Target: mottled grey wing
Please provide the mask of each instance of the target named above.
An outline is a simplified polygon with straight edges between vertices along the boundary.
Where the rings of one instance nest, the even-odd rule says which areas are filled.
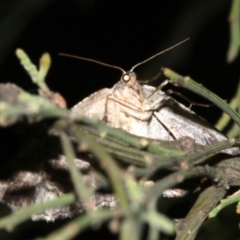
[[[158,110],[154,112],[154,114],[162,124],[168,128],[172,134],[177,139],[186,136],[193,138],[197,143],[203,145],[208,145],[220,141],[228,139],[216,129],[207,122],[207,121],[200,117],[192,111],[191,111],[183,105],[177,102],[170,97],[166,97],[162,102],[162,104]],[[240,154],[240,150],[237,148],[233,148],[223,151],[230,154]]]
[[[166,126],[170,131],[176,139],[187,135],[188,136],[194,138],[197,143],[204,145],[210,144],[214,142],[226,139],[226,137],[221,134],[202,118],[197,115],[181,104],[176,102],[171,97],[166,97],[162,102],[162,103],[158,110],[154,112],[154,114],[162,124]]]
[[[71,116],[72,118],[76,118],[81,116],[92,117],[96,117],[100,119],[103,119],[105,112],[106,106],[106,102],[107,96],[111,93],[111,89],[105,88],[104,88],[92,94],[84,99],[73,107],[71,111]]]
[[[176,101],[172,98],[168,96],[163,97],[164,92],[158,90],[154,95],[153,102],[158,98],[162,98],[160,105],[154,112],[153,114],[157,119],[159,123],[166,129],[173,139],[177,139],[188,136],[194,139],[197,144],[206,145],[220,141],[226,140],[227,138],[205,120],[189,109],[182,104]],[[158,135],[158,140],[169,140],[170,136],[166,135],[166,133],[160,131],[156,132],[155,130],[155,135]],[[143,86],[146,95],[150,95],[157,88],[147,86]],[[240,150],[237,148],[232,148],[225,151],[226,153],[233,154],[240,154]],[[153,121],[157,121],[156,120],[153,116]]]

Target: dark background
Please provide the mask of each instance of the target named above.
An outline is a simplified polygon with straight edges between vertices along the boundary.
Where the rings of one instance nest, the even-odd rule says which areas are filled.
[[[9,0],[0,2],[0,10],[1,15],[0,28],[0,82],[14,82],[30,92],[34,92],[36,88],[20,65],[18,60],[15,56],[15,49],[19,47],[24,49],[36,65],[42,53],[47,51],[51,54],[53,62],[47,81],[52,90],[60,92],[66,98],[69,108],[93,92],[105,87],[111,87],[120,79],[121,73],[117,70],[92,63],[58,56],[61,52],[92,58],[121,67],[128,70],[137,63],[160,51],[173,45],[190,36],[190,41],[136,69],[139,79],[148,79],[154,76],[162,66],[168,67],[182,75],[189,75],[194,79],[216,93],[224,99],[230,100],[235,92],[239,77],[239,58],[231,64],[226,64],[226,56],[229,43],[229,29],[228,18],[231,2],[226,0],[181,0],[156,1],[96,0],[76,0],[60,1],[47,0],[23,1]],[[215,107],[206,108],[198,107],[193,107],[197,112],[212,123],[216,121],[222,112]],[[190,98],[201,103],[206,103],[207,101],[199,98],[195,95],[190,95]],[[163,79],[150,84],[158,85]],[[184,95],[189,93],[183,90]]]
[[[229,30],[228,17],[232,1],[226,0],[170,0],[166,1],[104,0],[70,0],[66,1],[60,0],[8,0],[0,2],[0,82],[13,82],[28,91],[34,93],[37,89],[23,69],[15,55],[16,48],[23,48],[36,65],[43,52],[48,51],[51,55],[53,63],[46,81],[52,90],[59,92],[66,98],[69,108],[93,92],[105,87],[112,87],[121,77],[120,71],[92,63],[58,56],[62,52],[92,58],[121,67],[128,70],[137,63],[189,37],[189,41],[169,52],[136,69],[139,79],[148,79],[154,76],[163,66],[168,67],[182,75],[188,75],[225,99],[229,101],[236,91],[240,73],[240,57],[228,65],[226,58],[229,42]],[[5,141],[0,150],[0,156],[9,156],[9,148],[13,154],[22,146],[12,141],[17,137],[8,131],[0,136]],[[32,237],[31,233],[39,235],[39,228],[42,235],[46,235],[54,225],[39,222],[29,227],[29,222],[22,226],[24,234],[29,233],[28,240]],[[193,110],[214,124],[222,112],[216,107],[205,108],[195,106]],[[184,90],[174,89],[201,103],[207,103],[207,101]],[[19,239],[19,233],[15,232],[16,238],[12,235],[12,239]],[[163,78],[151,84],[159,85]],[[5,157],[1,157],[1,161],[5,161]],[[62,225],[64,221],[56,223]],[[30,232],[25,230],[31,228]]]

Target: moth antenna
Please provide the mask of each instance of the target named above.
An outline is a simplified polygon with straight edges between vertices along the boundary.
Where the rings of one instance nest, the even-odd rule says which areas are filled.
[[[152,56],[141,62],[140,62],[132,67],[130,71],[132,72],[135,68],[145,63],[158,56],[159,55],[160,55],[172,49],[185,42],[189,40],[191,38],[188,38],[174,45],[173,46],[166,49]]]
[[[108,67],[117,69],[123,72],[124,75],[127,72],[124,69],[118,66],[113,65],[109,64],[96,60],[89,58],[82,57],[68,54],[63,53],[59,53],[60,56],[64,56],[74,58],[83,60],[95,63]]]

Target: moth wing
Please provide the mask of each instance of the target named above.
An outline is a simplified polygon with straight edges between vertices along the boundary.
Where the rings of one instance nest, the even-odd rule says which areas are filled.
[[[185,136],[188,136],[195,139],[196,143],[203,145],[207,145],[213,143],[217,141],[226,140],[227,138],[219,132],[205,120],[183,105],[177,102],[170,97],[166,97],[162,102],[162,103],[158,110],[153,113],[163,125],[164,124],[170,131],[175,138],[178,139]]]
[[[148,128],[148,137],[154,139],[160,140],[164,140],[168,141],[175,140],[174,136],[171,133],[167,127],[161,123],[157,117],[153,114],[149,123]]]
[[[178,139],[184,137],[190,137],[194,139],[197,143],[203,145],[208,145],[220,141],[226,140],[227,138],[204,119],[199,116],[194,112],[189,109],[182,104],[176,101],[172,98],[168,96],[162,91],[158,90],[157,92],[155,87],[144,85],[143,90],[145,98],[149,96],[154,93],[154,94],[151,98],[152,103],[158,99],[162,99],[158,108],[154,110],[153,116],[150,122],[149,127],[154,129],[150,129],[150,132],[154,132],[154,138],[161,140],[171,140]],[[237,148],[233,148],[223,151],[230,154],[240,154],[240,150]],[[156,124],[156,118],[158,121],[159,125]]]
[[[144,85],[143,90],[145,98],[148,98],[151,94],[151,101],[148,103],[155,102],[160,98],[160,105],[154,110],[153,114],[158,120],[159,124],[163,125],[167,129],[174,139],[179,139],[179,138],[187,136],[195,139],[196,143],[203,145],[207,145],[215,142],[227,139],[227,138],[205,120],[189,109],[182,104],[176,101],[172,98],[168,96],[162,91],[158,90],[157,92],[155,87]],[[164,135],[162,136],[160,131],[158,138],[164,140],[168,140]]]
[[[92,117],[96,117],[100,119],[103,119],[105,113],[106,107],[106,100],[108,95],[111,94],[111,89],[105,88],[104,88],[92,94],[84,99],[73,107],[71,111],[71,117],[73,118],[77,118],[81,116]]]

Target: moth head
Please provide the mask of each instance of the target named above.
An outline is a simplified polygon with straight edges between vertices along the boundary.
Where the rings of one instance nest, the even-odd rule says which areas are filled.
[[[121,78],[122,81],[129,84],[129,83],[133,84],[137,82],[137,78],[135,73],[132,71],[127,72],[123,73],[123,74]]]

